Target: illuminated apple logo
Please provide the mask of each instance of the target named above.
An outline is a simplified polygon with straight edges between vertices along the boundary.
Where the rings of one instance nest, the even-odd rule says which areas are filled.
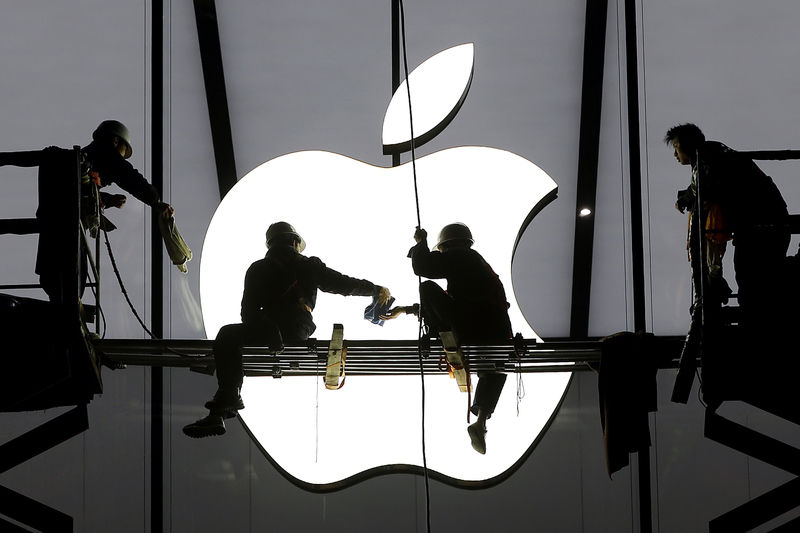
[[[389,287],[400,305],[418,302],[418,281],[406,256],[416,222],[411,164],[385,169],[326,151],[303,151],[280,156],[253,169],[224,197],[212,219],[204,242],[200,272],[200,288],[206,335],[212,339],[223,324],[238,322],[244,275],[250,263],[265,256],[264,232],[270,223],[283,219],[293,224],[308,243],[304,254],[319,256],[330,268]],[[422,464],[420,380],[418,376],[378,377],[352,376],[340,391],[325,391],[321,377],[247,378],[242,392],[246,407],[239,415],[270,460],[292,481],[308,489],[328,490],[371,475],[393,471],[417,471]],[[512,290],[511,265],[516,243],[535,214],[555,197],[556,183],[533,163],[508,151],[478,146],[460,146],[430,154],[416,160],[423,226],[434,236],[447,222],[460,221],[471,227],[476,247],[501,277],[511,304],[510,317],[515,331],[528,338],[537,336],[524,318]],[[558,408],[570,377],[569,373],[524,375],[526,394],[517,411],[515,377],[510,375],[489,426],[486,456],[473,452],[466,431],[467,398],[447,375],[426,375],[426,442],[428,467],[434,477],[456,484],[490,484],[504,478],[528,454]],[[443,51],[426,61],[410,74],[416,135],[422,143],[451,121],[468,92],[473,70],[473,44],[465,44]],[[377,327],[362,318],[368,299],[320,293],[314,315],[317,338],[329,338],[333,323],[343,323],[345,339],[417,339],[417,321],[402,318]],[[383,142],[386,150],[401,149],[410,142],[406,87],[404,83],[393,96],[384,120]]]

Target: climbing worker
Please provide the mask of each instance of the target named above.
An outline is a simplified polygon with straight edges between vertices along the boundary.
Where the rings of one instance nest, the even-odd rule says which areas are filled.
[[[434,335],[447,331],[453,332],[460,343],[509,342],[513,335],[508,313],[509,306],[502,283],[498,276],[480,254],[472,248],[474,242],[470,229],[463,223],[453,223],[445,226],[441,231],[434,251],[429,250],[426,231],[418,227],[413,235],[416,245],[411,248],[408,254],[412,261],[412,267],[415,274],[429,279],[420,284],[420,306],[393,307],[384,317],[391,320],[402,314],[414,314],[420,311],[429,334]],[[478,417],[477,422],[467,427],[472,446],[478,453],[486,454],[486,422],[494,411],[506,378],[505,374],[494,372],[480,372],[474,401],[470,411]],[[447,279],[447,287],[445,291],[432,279]]]
[[[735,249],[733,261],[738,290],[738,302],[743,314],[743,323],[758,330],[775,326],[783,314],[780,296],[782,292],[780,285],[790,236],[786,203],[773,181],[751,159],[719,142],[706,140],[702,131],[694,124],[688,123],[670,127],[663,140],[674,149],[674,155],[681,165],[691,165],[692,179],[689,188],[678,192],[676,207],[680,210],[694,208],[698,185],[706,213],[697,218],[696,224],[703,222],[706,233],[706,262],[711,275],[721,260],[720,243],[726,233],[732,234]],[[700,271],[703,266],[699,258],[693,260],[693,270]],[[712,276],[709,284],[713,296],[719,292]],[[694,273],[695,286],[699,285],[699,273]],[[696,225],[692,233],[698,233]],[[690,235],[690,242],[696,238]]]
[[[346,276],[328,267],[317,257],[308,257],[301,254],[305,247],[305,242],[292,225],[286,222],[274,222],[266,231],[267,252],[265,258],[252,263],[245,276],[241,310],[241,323],[223,326],[219,331],[213,345],[218,389],[212,399],[204,405],[210,410],[207,416],[182,428],[187,436],[198,438],[225,434],[224,419],[234,417],[237,411],[244,408],[240,392],[243,382],[242,347],[246,345],[266,345],[271,353],[281,353],[285,342],[301,342],[309,338],[316,328],[312,318],[312,312],[316,304],[317,290],[343,295],[372,296],[383,306],[391,297],[390,291],[369,281]]]
[[[156,189],[127,160],[132,156],[131,137],[128,128],[117,120],[107,120],[100,123],[93,133],[91,142],[80,150],[81,200],[81,218],[85,228],[93,232],[99,229],[114,229],[113,225],[100,213],[103,207],[122,208],[126,202],[126,196],[121,194],[108,194],[97,190],[114,183],[157,211],[162,217],[171,218],[175,211],[171,205],[162,202]],[[63,276],[72,274],[65,272],[64,257],[68,248],[60,237],[60,229],[72,207],[67,195],[72,191],[69,178],[74,175],[76,162],[73,151],[53,146],[40,150],[12,152],[0,152],[0,166],[39,167],[38,177],[39,205],[36,215],[39,223],[39,240],[36,265],[36,272],[40,277],[41,285],[52,301],[62,301]],[[84,256],[81,266],[81,279],[85,279],[86,267]]]

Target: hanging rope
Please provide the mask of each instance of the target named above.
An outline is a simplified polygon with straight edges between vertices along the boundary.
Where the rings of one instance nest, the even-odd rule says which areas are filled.
[[[421,220],[416,165],[415,142],[411,94],[407,56],[406,36],[404,6],[403,0],[399,0],[403,56],[403,62],[407,94],[409,117],[411,159],[417,222],[417,227],[421,228]],[[422,347],[418,343],[418,354],[421,383],[422,453],[426,503],[426,523],[427,531],[430,532],[431,526],[429,473],[427,464],[425,430],[425,405],[426,399]],[[422,339],[423,332],[422,315],[422,303],[420,298],[420,305],[418,317],[418,339]],[[418,277],[418,285],[422,283],[421,277]]]
[[[122,293],[129,307],[137,320],[145,332],[149,335],[152,340],[157,338],[144,323],[131,301],[129,297],[126,289],[122,281],[121,276],[110,245],[107,232],[103,229],[104,240],[109,256],[110,261]]]
[[[103,230],[104,238],[110,261],[121,291],[130,309],[145,332],[149,335],[151,339],[158,339],[145,324],[138,313],[129,296],[121,277],[110,243],[107,232]],[[198,357],[173,349],[167,348],[168,351],[182,357]]]
[[[416,164],[413,116],[407,57],[404,5],[403,1],[399,0],[403,55],[403,62],[407,93],[409,115],[410,135],[410,145],[412,169],[416,209],[417,222],[417,226],[421,228],[421,223]]]

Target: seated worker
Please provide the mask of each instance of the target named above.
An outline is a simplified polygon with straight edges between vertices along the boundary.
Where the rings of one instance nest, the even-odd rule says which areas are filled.
[[[175,213],[171,205],[161,202],[158,192],[127,160],[132,154],[130,133],[125,125],[115,120],[105,120],[92,133],[92,142],[80,150],[81,196],[81,218],[87,230],[95,230],[99,227],[114,229],[96,210],[97,206],[122,208],[126,201],[126,195],[101,192],[97,198],[92,181],[101,189],[114,183],[154,209],[166,219]],[[36,215],[39,222],[39,240],[36,265],[36,270],[43,288],[52,301],[60,302],[62,298],[63,277],[72,274],[64,271],[63,259],[67,249],[61,235],[66,216],[73,208],[67,195],[72,193],[72,184],[68,181],[75,173],[75,158],[72,150],[51,146],[41,150],[13,152],[0,152],[0,166],[39,167],[38,179],[39,205]],[[81,268],[85,280],[86,266],[84,256]]]
[[[241,309],[241,323],[223,326],[219,331],[213,345],[218,389],[213,398],[204,405],[210,410],[207,416],[182,428],[188,437],[198,438],[225,434],[224,418],[232,418],[244,406],[240,393],[243,382],[242,347],[246,345],[266,345],[274,354],[283,351],[283,341],[294,343],[304,341],[317,329],[311,317],[317,299],[317,290],[344,295],[373,296],[382,306],[391,298],[390,291],[367,280],[351,278],[327,267],[319,258],[301,255],[306,243],[288,222],[277,222],[270,225],[266,233],[267,252],[265,258],[252,263],[246,274]]]
[[[444,331],[453,331],[459,343],[484,343],[510,340],[513,335],[508,313],[509,304],[502,284],[498,276],[480,254],[472,248],[474,241],[468,227],[460,222],[444,226],[440,233],[435,252],[428,249],[427,232],[418,227],[413,235],[417,244],[408,253],[415,274],[429,279],[420,285],[420,311],[429,334],[435,335]],[[506,378],[505,374],[494,372],[480,372],[474,400],[471,410],[479,419],[467,428],[472,446],[478,453],[486,454],[486,422],[494,411]],[[415,306],[393,308],[384,316],[388,319],[395,318],[401,314],[416,312]],[[436,283],[431,279],[447,279],[447,292]]]

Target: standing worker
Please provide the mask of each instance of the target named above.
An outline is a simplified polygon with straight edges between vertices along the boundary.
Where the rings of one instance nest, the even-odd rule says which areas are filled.
[[[418,227],[414,234],[416,245],[410,249],[408,256],[412,259],[412,267],[415,274],[430,279],[420,284],[420,311],[430,334],[434,335],[446,331],[452,331],[460,343],[506,342],[511,340],[513,333],[508,314],[509,304],[499,277],[481,255],[472,248],[474,241],[469,228],[460,222],[447,225],[441,230],[435,252],[428,249],[426,230]],[[503,373],[481,371],[471,411],[479,419],[467,428],[472,446],[478,453],[486,454],[486,421],[493,413],[500,396],[506,377]],[[391,319],[405,313],[415,313],[416,306],[394,308],[384,317]],[[432,279],[447,279],[447,287],[445,291]]]
[[[678,193],[678,209],[692,208],[696,201],[696,188],[699,181],[700,196],[704,204],[718,206],[720,221],[703,224],[706,229],[714,229],[716,235],[726,232],[733,234],[734,256],[733,261],[738,290],[738,302],[742,312],[742,322],[754,332],[766,333],[783,322],[784,309],[781,299],[785,258],[790,239],[787,206],[775,183],[751,159],[719,142],[706,140],[702,131],[694,124],[688,123],[675,126],[667,131],[664,141],[674,149],[674,154],[679,163],[692,167],[692,186]],[[699,260],[693,260],[693,270],[700,267]],[[706,219],[705,215],[697,218],[697,223]]]
[[[277,222],[270,225],[266,233],[267,252],[265,258],[252,263],[245,276],[241,310],[241,323],[223,326],[219,331],[213,345],[218,389],[213,398],[205,404],[210,411],[207,416],[182,428],[185,435],[196,438],[225,434],[224,418],[231,418],[244,406],[240,393],[243,382],[242,347],[246,345],[266,345],[272,353],[281,353],[284,341],[295,343],[307,340],[316,328],[312,318],[318,290],[342,295],[371,296],[382,306],[391,299],[390,291],[367,280],[351,278],[329,268],[317,257],[307,257],[301,254],[305,247],[305,242],[292,225],[286,222]]]
[[[162,216],[169,219],[174,213],[173,207],[161,201],[157,190],[127,160],[132,156],[131,137],[129,131],[125,125],[115,120],[105,120],[93,131],[91,143],[80,150],[81,198],[81,218],[87,230],[95,231],[114,227],[98,212],[92,212],[92,206],[121,208],[126,202],[126,196],[121,194],[95,193],[96,188],[103,188],[114,183],[157,211]],[[39,167],[38,179],[39,205],[36,215],[40,233],[35,271],[40,277],[41,285],[52,301],[58,302],[62,301],[63,276],[70,274],[64,271],[65,252],[67,248],[60,238],[59,228],[66,223],[65,216],[70,210],[69,197],[65,197],[73,188],[69,181],[75,172],[75,158],[72,150],[51,146],[41,150],[14,152],[0,152],[0,166]],[[81,266],[82,280],[86,277],[85,256]]]

